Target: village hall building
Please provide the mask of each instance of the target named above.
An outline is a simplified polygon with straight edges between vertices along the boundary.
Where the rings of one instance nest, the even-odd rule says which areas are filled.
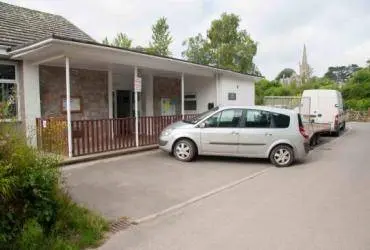
[[[60,135],[65,147],[64,154],[70,157],[126,148],[155,144],[160,130],[171,122],[203,112],[214,106],[221,105],[254,105],[255,99],[254,83],[259,77],[254,75],[244,74],[211,66],[197,64],[174,58],[151,55],[142,52],[105,45],[96,41],[76,26],[61,16],[20,7],[0,2],[0,102],[10,101],[10,111],[7,118],[17,121],[25,131],[32,144],[52,148],[45,140],[46,132],[42,132],[54,121],[60,121],[63,128]],[[57,138],[56,134],[52,132],[52,139]]]

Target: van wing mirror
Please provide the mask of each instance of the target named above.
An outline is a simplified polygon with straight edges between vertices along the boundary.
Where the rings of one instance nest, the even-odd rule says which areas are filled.
[[[335,108],[336,106],[338,109],[339,105],[340,104],[335,104]]]
[[[201,128],[205,128],[206,126],[207,125],[203,122],[198,125],[200,129]]]

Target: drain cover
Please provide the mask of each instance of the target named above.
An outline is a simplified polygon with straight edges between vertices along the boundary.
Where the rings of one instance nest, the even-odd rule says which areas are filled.
[[[110,226],[110,232],[112,233],[116,233],[129,227],[131,223],[129,222],[128,218],[124,217],[119,219],[118,220],[111,223]]]

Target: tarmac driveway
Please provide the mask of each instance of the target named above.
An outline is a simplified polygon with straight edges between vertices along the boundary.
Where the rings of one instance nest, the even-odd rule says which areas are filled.
[[[145,152],[141,153],[63,167],[62,171],[66,179],[66,183],[73,198],[77,201],[84,204],[88,207],[101,213],[109,219],[114,219],[124,216],[134,219],[138,219],[147,216],[183,202],[219,187],[251,175],[271,166],[266,160],[258,160],[212,157],[200,157],[196,162],[184,163],[176,160],[168,154],[157,150]]]

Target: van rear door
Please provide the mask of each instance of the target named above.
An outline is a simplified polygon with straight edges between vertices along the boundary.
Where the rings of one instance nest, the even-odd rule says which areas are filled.
[[[335,117],[338,113],[338,108],[336,107],[335,106],[337,102],[336,98],[328,96],[320,96],[317,98],[319,110],[318,108],[316,123],[330,123],[334,122]]]

